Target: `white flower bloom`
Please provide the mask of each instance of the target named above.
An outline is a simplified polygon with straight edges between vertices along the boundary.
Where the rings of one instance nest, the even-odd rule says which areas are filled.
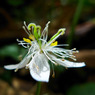
[[[70,58],[74,60],[75,61],[76,61],[75,56],[74,57],[73,53],[77,53],[76,49],[75,48],[71,50],[60,48],[58,47],[61,46],[65,46],[66,44],[61,45],[57,45],[57,41],[55,41],[57,38],[65,33],[65,28],[59,29],[59,30],[55,35],[51,37],[49,41],[47,41],[48,35],[48,25],[50,22],[47,23],[45,28],[42,33],[40,32],[41,28],[40,26],[36,25],[33,23],[31,23],[27,26],[25,22],[24,21],[24,25],[23,27],[26,32],[29,36],[29,39],[23,38],[23,41],[16,40],[20,43],[18,44],[21,45],[26,48],[28,48],[28,52],[22,61],[18,64],[14,65],[10,65],[4,66],[5,68],[10,70],[15,69],[17,71],[19,69],[24,67],[29,68],[31,76],[36,80],[39,81],[47,82],[49,81],[50,71],[50,67],[48,61],[50,60],[53,64],[57,65],[58,64],[63,66],[67,68],[74,67],[81,67],[85,66],[85,63],[83,62],[80,63],[76,62],[71,62],[66,59],[69,58]]]

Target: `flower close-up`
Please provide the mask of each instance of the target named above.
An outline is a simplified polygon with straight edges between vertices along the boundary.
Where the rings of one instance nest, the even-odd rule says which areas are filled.
[[[23,40],[21,40],[21,41],[17,39],[17,40],[19,43],[20,46],[21,44],[24,48],[28,49],[28,51],[26,55],[20,63],[13,65],[7,65],[3,67],[6,69],[13,70],[17,71],[17,70],[22,68],[25,67],[26,67],[27,70],[29,68],[31,76],[37,81],[47,82],[49,81],[50,73],[50,66],[49,62],[50,60],[51,64],[53,64],[57,66],[57,65],[61,65],[67,68],[76,67],[81,67],[85,66],[85,63],[83,62],[72,62],[67,59],[74,59],[72,60],[76,61],[76,59],[74,55],[72,54],[80,52],[76,50],[76,48],[69,50],[70,49],[65,49],[59,46],[65,46],[68,44],[59,44],[58,46],[58,42],[56,40],[58,37],[64,34],[66,29],[64,28],[59,29],[57,33],[50,38],[50,40],[48,40],[48,26],[50,22],[50,20],[46,25],[46,26],[42,32],[41,31],[41,26],[37,25],[33,23],[31,23],[28,25],[27,26],[25,22],[24,21],[24,25],[23,27],[26,33],[28,34],[29,38],[23,38]]]

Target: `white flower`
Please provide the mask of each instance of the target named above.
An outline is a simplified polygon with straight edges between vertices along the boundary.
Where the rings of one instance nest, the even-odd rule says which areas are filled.
[[[38,81],[47,82],[49,81],[50,71],[50,67],[48,61],[50,61],[54,64],[56,65],[58,64],[63,66],[67,68],[74,67],[81,67],[85,66],[85,63],[84,62],[80,62],[82,63],[68,61],[67,59],[70,58],[74,60],[76,60],[74,55],[73,54],[73,53],[77,53],[76,49],[75,48],[71,50],[66,49],[62,48],[59,48],[59,46],[64,46],[64,44],[62,45],[57,45],[57,41],[55,41],[58,37],[64,34],[65,28],[63,28],[59,29],[57,33],[53,36],[51,37],[49,41],[47,41],[48,35],[48,25],[50,22],[47,23],[45,28],[42,33],[40,32],[41,28],[40,26],[36,25],[33,23],[31,23],[27,26],[25,22],[24,21],[24,25],[23,27],[26,32],[29,36],[29,39],[23,38],[23,41],[16,40],[20,43],[18,44],[21,45],[26,48],[28,48],[28,52],[21,62],[18,64],[14,65],[10,65],[4,66],[5,68],[10,70],[15,69],[17,71],[19,69],[24,67],[29,68],[31,76],[36,80]]]

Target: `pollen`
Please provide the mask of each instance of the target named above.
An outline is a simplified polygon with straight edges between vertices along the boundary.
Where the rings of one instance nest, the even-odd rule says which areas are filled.
[[[31,40],[26,38],[23,38],[24,41],[31,44]]]
[[[56,42],[51,43],[51,46],[57,46],[58,42],[59,41],[54,41]]]

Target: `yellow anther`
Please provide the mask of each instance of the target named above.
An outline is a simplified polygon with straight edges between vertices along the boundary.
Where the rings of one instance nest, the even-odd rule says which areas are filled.
[[[35,38],[31,33],[29,36],[29,39],[34,40],[35,40]]]
[[[31,44],[31,40],[24,38],[23,39],[24,41]]]
[[[54,41],[56,42],[51,43],[51,46],[56,46],[58,43],[58,41]]]

